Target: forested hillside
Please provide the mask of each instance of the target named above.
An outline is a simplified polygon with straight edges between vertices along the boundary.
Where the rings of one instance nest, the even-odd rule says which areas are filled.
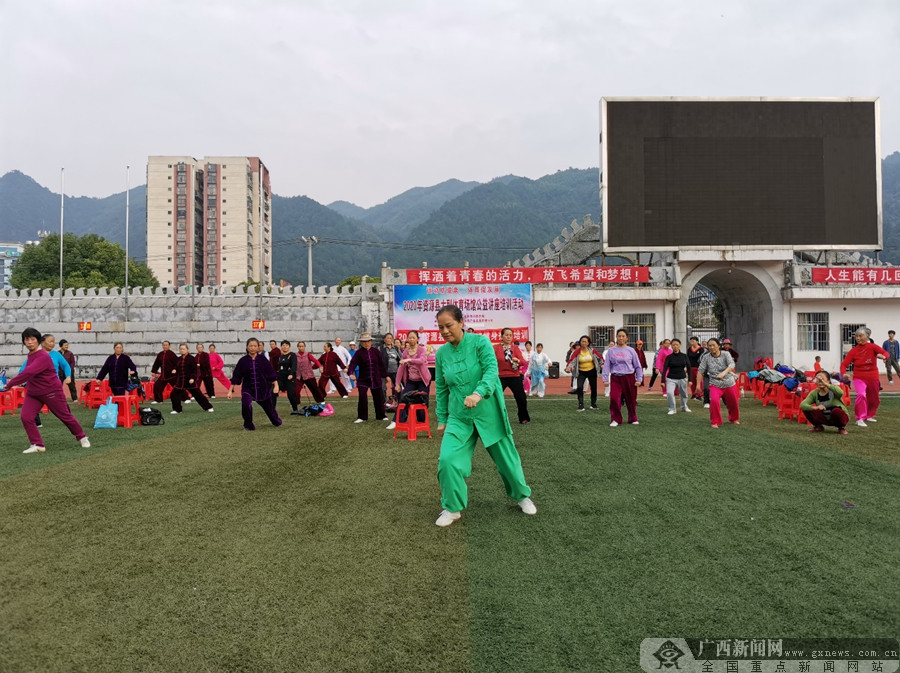
[[[273,197],[273,278],[305,286],[307,277],[307,248],[297,239],[304,235],[325,239],[313,249],[314,283],[333,284],[352,275],[379,275],[382,260],[394,268],[419,267],[425,260],[431,267],[459,266],[467,261],[474,266],[502,265],[546,244],[574,219],[590,214],[596,222],[600,216],[597,168],[565,170],[534,180],[508,175],[480,185],[451,180],[432,187],[412,189],[374,208],[364,209],[347,202],[335,202],[328,208],[307,197]],[[59,196],[18,171],[0,177],[0,241],[36,240],[38,230],[59,231]],[[92,232],[124,246],[125,193],[121,192],[105,198],[66,197],[65,231],[82,235]],[[882,161],[884,229],[883,260],[900,265],[900,153],[895,152]],[[146,187],[141,185],[131,190],[130,255],[142,262],[146,248]]]
[[[12,171],[0,178],[0,240],[14,242],[38,239],[38,231],[43,230],[58,234],[60,223],[60,196],[21,172]],[[124,191],[104,198],[76,197],[67,196],[65,200],[64,221],[64,231],[79,235],[96,234],[110,241],[125,245],[125,210],[126,196]],[[130,189],[129,218],[129,255],[142,262],[146,256],[146,185],[141,185]]]

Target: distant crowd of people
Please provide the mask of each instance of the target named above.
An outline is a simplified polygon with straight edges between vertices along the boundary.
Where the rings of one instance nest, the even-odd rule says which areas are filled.
[[[535,514],[503,401],[503,391],[509,389],[515,399],[519,424],[529,424],[528,396],[544,397],[552,363],[540,343],[515,343],[513,329],[503,328],[497,345],[466,327],[460,309],[451,303],[436,313],[444,348],[430,348],[413,329],[401,344],[389,333],[376,348],[371,333],[364,333],[346,349],[339,337],[326,344],[318,357],[307,351],[305,342],[299,342],[295,353],[289,340],[269,341],[269,349],[255,337],[248,339],[229,379],[225,374],[225,363],[213,344],[197,344],[193,355],[186,343],[180,343],[176,354],[165,340],[151,367],[153,404],[161,403],[168,389],[174,415],[183,413],[183,405],[193,400],[204,410],[214,412],[215,380],[225,387],[230,400],[240,386],[243,428],[254,431],[253,402],[260,406],[273,426],[283,425],[275,405],[281,391],[285,391],[292,414],[297,416],[304,387],[319,406],[331,392],[346,398],[351,387],[358,388],[356,424],[368,421],[368,395],[372,396],[376,421],[389,421],[388,430],[407,420],[403,415],[387,416],[388,407],[412,393],[428,396],[434,383],[439,431],[443,433],[438,467],[443,509],[435,524],[444,527],[458,520],[467,503],[466,485],[476,440],[480,437],[501,475],[506,490],[525,514]],[[694,335],[683,350],[680,338],[664,339],[656,352],[649,387],[660,381],[660,391],[668,400],[668,415],[690,411],[689,400],[702,401],[714,429],[723,425],[721,403],[726,406],[728,423],[740,425],[739,395],[736,374],[739,355],[728,339],[711,338],[702,342]],[[815,385],[800,404],[815,433],[830,425],[844,435],[851,416],[842,398],[841,380],[851,384],[856,394],[854,415],[860,428],[877,421],[880,391],[878,360],[884,360],[890,385],[900,369],[900,346],[892,329],[882,347],[876,344],[865,327],[855,333],[856,345],[848,351],[834,376],[816,364]],[[587,334],[571,344],[564,370],[571,375],[579,413],[585,410],[585,386],[590,390],[589,408],[597,410],[598,388],[602,383],[609,399],[610,426],[638,425],[637,390],[643,386],[647,360],[640,339],[632,349],[626,329],[619,329],[603,353],[593,346]],[[55,351],[55,338],[28,327],[21,336],[29,355],[19,372],[0,389],[25,385],[25,397],[20,418],[31,445],[23,453],[43,453],[46,449],[40,433],[40,411],[43,406],[61,420],[84,448],[91,447],[87,436],[67,406],[64,385],[77,400],[74,376],[77,360],[64,339]],[[118,342],[91,384],[108,379],[111,392],[121,396],[135,386],[139,370]]]

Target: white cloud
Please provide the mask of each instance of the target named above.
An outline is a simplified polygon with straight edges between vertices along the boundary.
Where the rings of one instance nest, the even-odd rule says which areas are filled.
[[[535,178],[560,168],[597,165],[598,101],[603,95],[658,95],[881,96],[883,154],[900,149],[900,9],[894,0],[862,0],[852,5],[820,0],[774,1],[617,2],[563,0],[553,3],[498,1],[271,2],[239,0],[137,3],[90,0],[5,3],[0,8],[3,97],[0,101],[0,173],[17,168],[52,186],[65,165],[70,192],[99,196],[121,189],[123,166],[141,167],[150,154],[259,155],[269,167],[277,194],[304,194],[323,202],[346,198],[368,207],[411,187],[452,178],[485,180],[510,172]]]

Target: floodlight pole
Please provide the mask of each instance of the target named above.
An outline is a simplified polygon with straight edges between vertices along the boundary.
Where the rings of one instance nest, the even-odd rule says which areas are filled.
[[[309,237],[301,236],[301,241],[308,247],[308,287],[311,288],[313,284],[312,247],[320,242],[318,238],[314,236]]]
[[[129,321],[129,231],[130,189],[129,174],[130,166],[126,165],[125,179],[126,185],[126,194],[125,233],[125,270],[124,274],[125,296],[125,321]]]
[[[60,233],[59,256],[59,323],[63,322],[63,246],[64,224],[64,168],[60,168],[60,173]]]

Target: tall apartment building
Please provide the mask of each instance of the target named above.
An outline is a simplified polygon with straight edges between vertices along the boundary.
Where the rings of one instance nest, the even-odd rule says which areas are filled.
[[[147,264],[162,285],[234,285],[249,280],[266,283],[272,283],[272,247],[271,191],[268,170],[258,157],[209,157],[199,160],[186,156],[153,156],[148,158],[147,173]]]
[[[11,289],[10,279],[14,265],[21,255],[24,250],[24,245],[20,243],[11,242],[9,243],[0,243],[0,289],[5,290]]]

